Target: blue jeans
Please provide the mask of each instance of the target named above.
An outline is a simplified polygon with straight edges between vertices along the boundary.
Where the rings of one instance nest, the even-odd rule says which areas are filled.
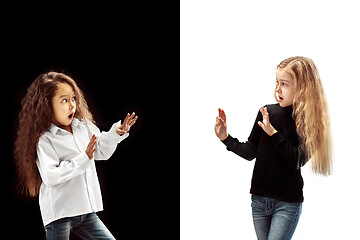
[[[294,233],[299,220],[302,209],[302,203],[290,203],[284,202],[269,198],[259,196],[255,195],[252,195],[252,212],[254,225],[256,233],[258,240],[287,240],[291,239]]]
[[[73,217],[68,217],[57,220],[45,226],[46,236],[46,240],[69,240],[70,234],[72,231],[83,239],[109,239],[113,240],[115,239],[110,232],[99,218],[96,213],[87,214]]]

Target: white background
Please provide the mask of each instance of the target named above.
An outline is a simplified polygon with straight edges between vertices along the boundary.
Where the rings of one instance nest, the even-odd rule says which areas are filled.
[[[214,131],[215,118],[219,107],[225,110],[228,120],[228,132],[241,141],[246,141],[254,123],[256,115],[260,107],[266,104],[275,103],[273,96],[276,66],[285,58],[298,55],[313,59],[319,70],[327,98],[331,115],[335,158],[334,173],[329,177],[314,175],[307,164],[302,170],[304,181],[304,196],[303,211],[293,239],[358,239],[360,209],[359,201],[360,165],[359,96],[360,18],[358,3],[354,1],[320,1],[312,0],[290,1],[278,1],[181,0],[181,46],[180,50],[181,78],[181,147],[180,228],[182,240],[241,239],[256,239],[252,221],[249,190],[254,161],[249,162],[226,150],[225,146],[216,137]]]

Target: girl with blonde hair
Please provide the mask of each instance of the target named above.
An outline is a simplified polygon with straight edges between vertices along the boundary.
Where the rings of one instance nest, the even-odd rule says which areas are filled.
[[[240,142],[227,133],[226,116],[224,110],[218,108],[219,114],[216,118],[215,131],[217,137],[226,145],[227,149],[248,160],[256,159],[251,184],[253,222],[258,240],[273,239],[273,240],[290,239],[294,233],[302,211],[303,193],[303,181],[300,168],[310,161],[312,170],[316,173],[326,176],[330,175],[332,170],[332,150],[329,119],[326,101],[323,88],[317,68],[311,59],[303,57],[291,57],[284,60],[277,66],[276,77],[275,99],[279,103],[264,106],[260,110],[247,142]]]

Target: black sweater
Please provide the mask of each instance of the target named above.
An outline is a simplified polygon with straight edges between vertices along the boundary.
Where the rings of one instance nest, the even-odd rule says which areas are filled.
[[[231,151],[248,160],[256,159],[252,179],[250,193],[257,195],[276,199],[281,201],[290,202],[303,202],[303,182],[300,167],[304,165],[307,161],[305,152],[299,147],[299,138],[296,129],[295,122],[292,116],[293,106],[283,108],[278,104],[274,104],[266,106],[269,113],[270,121],[272,125],[278,132],[270,136],[259,126],[257,122],[262,120],[262,114],[259,112],[250,135],[247,142],[241,142],[229,135],[223,142],[227,146],[227,150]]]

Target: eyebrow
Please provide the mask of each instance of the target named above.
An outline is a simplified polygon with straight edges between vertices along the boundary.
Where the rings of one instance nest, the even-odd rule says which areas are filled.
[[[68,97],[70,95],[65,94],[63,95],[62,95],[58,98],[60,99],[64,97]],[[73,93],[72,96],[75,96],[75,93]]]
[[[276,77],[277,80],[287,82],[289,83],[290,81],[283,79],[277,79]]]

